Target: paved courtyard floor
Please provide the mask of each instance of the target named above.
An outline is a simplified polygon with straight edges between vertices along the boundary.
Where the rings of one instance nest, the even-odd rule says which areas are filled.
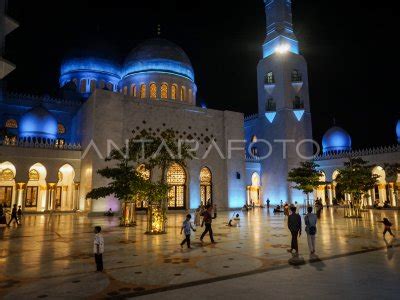
[[[145,236],[145,216],[139,216],[138,226],[134,228],[118,228],[118,219],[105,217],[91,218],[74,214],[54,215],[50,219],[48,215],[35,215],[25,216],[22,227],[0,228],[0,298],[10,299],[57,298],[126,298],[139,296],[150,299],[162,297],[166,299],[204,299],[208,297],[219,299],[241,299],[249,297],[260,299],[269,296],[277,298],[308,298],[314,296],[323,296],[327,298],[351,296],[344,290],[359,291],[351,298],[370,299],[380,296],[385,299],[397,298],[400,291],[400,273],[399,242],[388,236],[386,242],[382,237],[383,225],[377,222],[386,216],[392,221],[395,234],[399,235],[400,212],[396,211],[366,211],[360,220],[343,218],[343,209],[325,209],[318,225],[317,244],[317,255],[309,256],[305,235],[300,238],[300,257],[294,258],[286,251],[290,243],[285,217],[260,208],[241,215],[240,227],[225,226],[232,212],[220,212],[213,225],[217,244],[211,244],[206,236],[204,245],[199,242],[200,228],[192,237],[193,250],[179,248],[182,237],[179,233],[184,214],[173,213],[169,215],[168,235]],[[92,252],[93,229],[94,225],[102,225],[105,240],[104,273],[96,273]]]

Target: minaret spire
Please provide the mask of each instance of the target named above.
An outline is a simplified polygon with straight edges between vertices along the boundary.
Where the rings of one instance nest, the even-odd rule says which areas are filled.
[[[263,46],[264,58],[276,52],[282,52],[289,51],[298,54],[299,52],[297,39],[293,31],[292,16],[292,0],[264,0],[267,23],[267,34],[265,42]]]

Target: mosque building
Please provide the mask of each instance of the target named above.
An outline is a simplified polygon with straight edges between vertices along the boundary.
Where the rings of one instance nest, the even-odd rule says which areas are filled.
[[[322,142],[322,154],[313,156],[312,129],[307,64],[299,49],[299,43],[293,31],[290,0],[264,0],[267,19],[266,38],[262,46],[263,56],[257,67],[258,89],[258,113],[245,118],[242,113],[209,109],[197,106],[195,73],[189,58],[179,46],[170,41],[159,38],[150,39],[140,44],[129,53],[122,64],[110,57],[94,53],[69,56],[62,62],[59,81],[61,98],[41,97],[8,92],[3,88],[0,94],[0,123],[5,129],[0,140],[0,203],[9,208],[13,204],[22,205],[24,212],[42,212],[51,210],[101,213],[109,209],[119,210],[119,201],[112,196],[97,200],[86,199],[86,195],[91,189],[105,185],[107,181],[95,172],[108,165],[104,160],[110,147],[123,146],[126,140],[144,131],[156,136],[167,129],[172,129],[178,138],[199,141],[198,159],[188,160],[186,167],[174,163],[168,170],[167,179],[169,186],[169,209],[193,209],[209,201],[224,209],[238,208],[249,202],[260,206],[269,198],[271,203],[303,201],[305,195],[291,188],[287,180],[287,173],[305,159],[315,159],[325,176],[320,181],[333,183],[321,185],[314,196],[322,198],[325,204],[332,204],[335,198],[342,196],[336,189],[335,177],[347,158],[359,156],[378,166],[373,171],[381,174],[380,183],[371,193],[371,201],[391,201],[395,207],[394,187],[400,180],[391,181],[384,175],[383,164],[400,161],[400,149],[399,145],[358,151],[352,150],[351,137],[345,130],[335,126],[327,131]],[[230,158],[223,159],[216,148],[226,155],[233,140],[246,140],[246,149],[231,151]],[[0,10],[1,34],[10,32],[4,21],[7,17]],[[158,178],[158,170],[143,170],[151,180]],[[400,120],[397,126],[397,142],[400,143]],[[137,203],[138,209],[145,208],[146,203]]]

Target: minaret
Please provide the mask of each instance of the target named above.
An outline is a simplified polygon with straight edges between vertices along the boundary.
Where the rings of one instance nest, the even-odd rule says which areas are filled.
[[[311,158],[313,147],[311,142],[312,133],[308,86],[307,64],[305,60],[299,53],[299,46],[292,25],[292,17],[291,0],[264,0],[267,20],[267,30],[266,37],[263,47],[263,58],[258,65],[258,98],[259,124],[257,130],[257,137],[267,140],[272,146],[270,157],[261,161],[263,198],[264,202],[268,199],[275,202],[286,201],[302,203],[304,197],[301,192],[291,189],[287,180],[287,173],[307,157]],[[265,144],[260,156],[268,154],[270,148]]]
[[[0,80],[2,79],[11,72],[15,69],[15,65],[11,63],[3,58],[5,43],[5,38],[9,33],[13,31],[19,26],[17,22],[8,16],[6,14],[6,8],[7,0],[0,0]]]

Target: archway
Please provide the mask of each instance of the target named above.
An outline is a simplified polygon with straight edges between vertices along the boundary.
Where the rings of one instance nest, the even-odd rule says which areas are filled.
[[[184,168],[180,165],[174,162],[169,168],[167,172],[167,182],[170,187],[168,193],[168,207],[171,209],[184,209],[186,206],[186,181],[187,177]]]
[[[247,204],[250,205],[258,206],[262,206],[261,200],[260,197],[260,175],[256,172],[255,171],[252,175],[251,179],[252,181],[252,185],[248,187],[248,199]]]
[[[200,172],[200,195],[201,205],[213,204],[212,191],[212,174],[209,168],[205,167],[203,167]]]
[[[377,166],[372,170],[372,174],[377,175],[379,176],[378,181],[378,183],[376,184],[372,193],[373,205],[379,206],[383,206],[383,204],[387,201],[386,184],[386,175],[385,171],[382,167],[378,166]]]
[[[37,163],[30,167],[28,177],[29,175],[29,181],[28,181],[25,194],[24,205],[25,210],[32,211],[44,211],[46,208],[46,202],[47,198],[46,196],[47,190],[47,186],[46,182],[47,170],[41,163]]]
[[[343,190],[343,188],[339,185],[341,184],[337,184],[336,180],[340,173],[340,171],[339,170],[335,170],[333,173],[332,178],[332,185],[333,199],[332,204],[335,205],[336,205],[345,200],[345,196]]]
[[[4,162],[0,164],[0,204],[5,208],[11,208],[14,203],[16,203],[15,199],[16,195],[16,187],[15,183],[16,169],[12,163],[8,162]]]
[[[74,184],[75,172],[72,166],[68,164],[65,164],[59,169],[58,174],[58,180],[57,184],[55,188],[54,199],[49,199],[50,203],[49,207],[56,210],[67,211],[72,210],[76,208],[74,202]]]

